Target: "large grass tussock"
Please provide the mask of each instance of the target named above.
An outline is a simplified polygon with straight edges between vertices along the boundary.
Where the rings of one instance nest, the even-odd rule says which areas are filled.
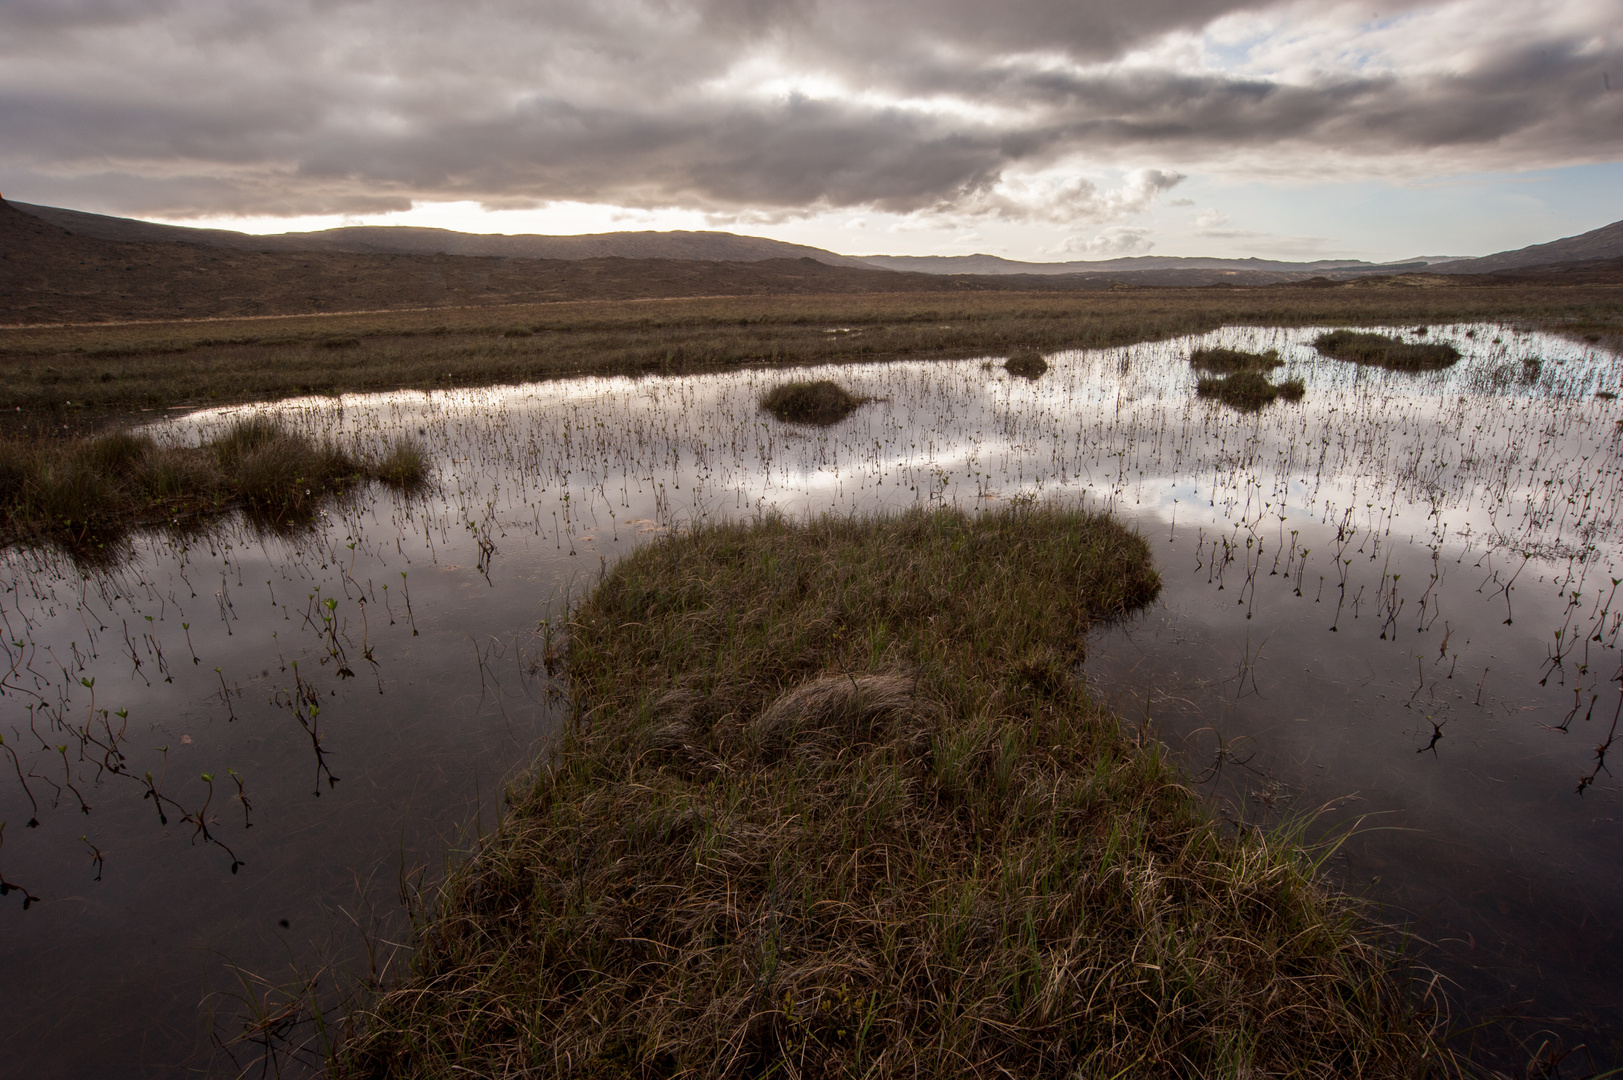
[[[1432,1044],[1381,953],[1298,848],[1259,831],[1232,836],[1207,816],[1153,743],[1140,741],[1090,701],[1076,673],[1088,627],[1139,610],[1160,588],[1145,542],[1112,520],[1054,507],[975,516],[949,511],[878,518],[706,525],[647,546],[617,565],[570,617],[567,664],[574,719],[532,781],[512,791],[505,821],[451,876],[419,931],[414,973],[358,1017],[333,1066],[338,1076],[783,1077],[1399,1076],[1421,1072]]]

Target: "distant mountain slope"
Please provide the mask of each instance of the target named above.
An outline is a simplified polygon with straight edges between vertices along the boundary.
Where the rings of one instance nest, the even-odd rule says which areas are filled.
[[[949,293],[1007,287],[999,280],[898,273],[876,268],[832,266],[809,258],[744,261],[609,258],[555,259],[333,251],[258,251],[195,243],[115,241],[75,234],[0,201],[0,325],[145,319],[181,319],[561,301],[733,295],[789,295],[912,292]]]
[[[902,271],[953,274],[1004,275],[1118,274],[1168,270],[1273,272],[1287,274],[1362,273],[1390,273],[1400,270],[1423,269],[1431,262],[1444,260],[1438,257],[1417,258],[1399,263],[1377,264],[1359,260],[1324,260],[1309,262],[1290,262],[1253,258],[1233,259],[1163,256],[1141,256],[1102,260],[1079,260],[1063,262],[1022,262],[986,254],[964,256],[904,256],[870,255],[859,257],[869,264]]]
[[[1426,269],[1429,263],[1446,260],[1428,257],[1381,265],[1357,260],[1289,261],[1151,256],[1060,262],[1023,262],[985,254],[962,256],[847,256],[819,248],[724,232],[648,231],[555,236],[534,234],[474,234],[442,229],[400,226],[351,226],[313,232],[256,235],[227,230],[191,228],[23,203],[10,203],[14,208],[82,237],[118,242],[185,243],[244,251],[277,252],[343,252],[355,254],[431,254],[576,260],[610,257],[742,262],[809,257],[826,265],[942,275],[1052,276],[1109,274],[1113,276],[1189,272],[1188,284],[1215,281],[1214,273],[1240,272],[1253,282],[1262,274],[1283,275],[1274,280],[1291,280],[1302,275],[1344,276]]]
[[[10,203],[15,208],[79,236],[118,242],[178,242],[248,251],[323,251],[362,254],[434,254],[574,260],[609,257],[741,262],[809,258],[830,265],[876,269],[863,260],[813,247],[722,232],[680,231],[644,231],[562,236],[475,234],[443,229],[400,226],[351,226],[313,232],[257,235],[226,230],[190,228],[23,203]]]
[[[1538,266],[1623,257],[1623,220],[1579,235],[1477,258],[1452,261],[1432,266],[1431,271],[1439,273],[1467,273],[1476,274]]]

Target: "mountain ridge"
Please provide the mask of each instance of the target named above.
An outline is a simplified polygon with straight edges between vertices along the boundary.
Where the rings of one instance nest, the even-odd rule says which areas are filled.
[[[1294,262],[1248,258],[1145,256],[1059,262],[1026,262],[983,253],[961,256],[846,255],[815,247],[718,231],[631,231],[574,235],[469,233],[416,226],[343,226],[321,231],[260,234],[174,225],[12,201],[13,208],[80,236],[116,242],[189,243],[247,251],[276,252],[324,251],[357,254],[451,255],[575,260],[610,257],[746,262],[785,258],[811,258],[826,265],[941,275],[999,276],[1137,274],[1149,271],[1238,271],[1289,275],[1390,273],[1417,270],[1446,257],[1427,257],[1387,263],[1340,259]]]
[[[1623,219],[1587,232],[1549,242],[1496,253],[1477,258],[1456,260],[1433,266],[1431,272],[1451,274],[1478,274],[1566,263],[1587,262],[1623,257]]]

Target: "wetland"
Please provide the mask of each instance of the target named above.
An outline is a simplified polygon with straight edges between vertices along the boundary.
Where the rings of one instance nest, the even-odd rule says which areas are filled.
[[[1140,342],[1111,339],[1115,324],[999,327],[830,319],[808,301],[779,361],[867,403],[823,426],[778,420],[760,402],[791,376],[748,363],[760,344],[739,345],[707,372],[632,363],[629,372],[504,386],[429,385],[299,397],[139,414],[146,389],[116,401],[158,453],[187,453],[259,423],[372,463],[417,446],[423,485],[341,484],[284,528],[237,507],[184,527],[162,522],[126,533],[108,560],[54,542],[6,548],[0,875],[5,881],[6,1058],[38,1075],[157,1075],[177,1063],[229,1072],[273,1044],[284,1068],[319,1067],[341,1029],[310,1022],[305,1004],[414,977],[403,895],[422,927],[439,882],[501,817],[504,783],[521,803],[535,782],[513,779],[571,736],[571,620],[654,554],[745,524],[832,531],[879,514],[974,531],[1023,514],[1107,514],[1142,537],[1161,587],[1139,610],[1090,623],[1078,657],[1039,641],[1065,695],[1073,670],[1122,722],[1111,736],[1169,748],[1225,844],[1259,836],[1325,846],[1318,869],[1432,970],[1460,1052],[1508,1071],[1562,1052],[1575,1075],[1623,1063],[1619,787],[1608,767],[1623,705],[1619,652],[1619,358],[1601,344],[1474,317],[1368,326],[1399,345],[1456,350],[1456,362],[1398,369],[1325,355],[1333,324],[1275,327],[1252,315]],[[139,378],[150,390],[176,329],[133,327],[123,355],[91,355],[39,340],[7,386],[19,405]],[[360,328],[354,346],[254,341],[185,345],[201,386],[228,399],[284,393],[306,375],[253,367],[274,352],[337,368],[384,343]],[[829,623],[829,665],[872,677],[909,670],[898,618]],[[1300,385],[1300,397],[1238,408],[1199,395],[1198,355],[1268,357],[1269,386]],[[560,337],[534,321],[524,337],[432,338],[437,360],[474,365],[478,349],[518,357]],[[635,349],[694,366],[689,331],[664,324]],[[977,939],[979,910],[961,894],[934,950]],[[800,972],[803,997],[843,1023],[861,986],[844,1003]],[[748,894],[783,926],[798,915],[769,881]],[[1024,378],[1002,367],[1018,346],[1040,348],[1045,369]],[[1264,1038],[1198,1060],[1272,1061]],[[663,752],[728,758],[746,750],[686,740]],[[894,359],[925,338],[948,359]],[[871,356],[848,352],[854,337],[886,338]],[[781,1029],[804,1043],[823,1019]],[[671,672],[644,647],[639,670]],[[53,365],[65,382],[22,378]],[[1094,348],[1054,348],[1067,331]]]

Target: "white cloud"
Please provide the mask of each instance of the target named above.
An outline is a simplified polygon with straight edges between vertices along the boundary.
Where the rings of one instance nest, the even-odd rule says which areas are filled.
[[[1127,226],[1114,226],[1105,229],[1091,238],[1072,237],[1052,253],[1058,255],[1080,255],[1103,258],[1110,258],[1144,254],[1154,248],[1154,241],[1150,239],[1151,230],[1143,227]]]

